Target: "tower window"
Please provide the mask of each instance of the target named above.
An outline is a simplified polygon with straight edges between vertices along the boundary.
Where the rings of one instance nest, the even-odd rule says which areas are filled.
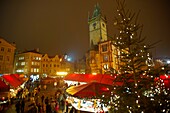
[[[96,23],[93,23],[93,28],[96,29]]]
[[[105,24],[103,22],[102,26],[105,27]]]
[[[102,52],[106,52],[107,50],[107,44],[103,45],[102,46]]]
[[[108,64],[104,64],[103,66],[105,70],[109,69],[109,68]]]

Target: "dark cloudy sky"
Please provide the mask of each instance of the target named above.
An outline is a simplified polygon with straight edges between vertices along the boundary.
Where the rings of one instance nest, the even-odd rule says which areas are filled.
[[[0,0],[0,36],[9,42],[15,42],[17,46],[17,50],[21,50],[21,51],[25,49],[30,50],[30,49],[39,48],[41,53],[46,53],[50,55],[62,54],[67,53],[73,57],[78,58],[82,57],[89,48],[88,20],[88,12],[92,15],[95,3],[99,3],[103,14],[106,16],[107,20],[108,35],[113,36],[114,34],[115,28],[113,25],[114,21],[113,20],[115,15],[116,5],[115,0]],[[161,40],[152,51],[153,51],[153,55],[157,57],[168,56],[170,57],[170,28],[170,4],[169,0],[126,0],[127,8],[135,12],[141,11],[139,18],[139,22],[144,25],[143,31],[143,35],[147,37],[147,42],[152,43]]]

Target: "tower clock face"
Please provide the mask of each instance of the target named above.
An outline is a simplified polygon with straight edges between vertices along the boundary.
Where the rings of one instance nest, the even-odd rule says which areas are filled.
[[[108,60],[108,55],[104,55],[103,59],[105,60],[103,61],[108,61],[109,59]]]

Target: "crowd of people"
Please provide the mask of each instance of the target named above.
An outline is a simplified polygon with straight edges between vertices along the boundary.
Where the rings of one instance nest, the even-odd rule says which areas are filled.
[[[23,96],[24,93],[25,95],[25,90],[20,91],[20,92],[17,98],[18,98],[18,100],[15,105],[17,113],[68,113],[68,108],[66,99],[65,88],[64,90],[63,85],[61,85],[56,88],[55,87],[55,91],[51,89],[52,90],[48,90],[49,92],[51,94],[47,95],[46,92],[48,88],[48,85],[43,85],[42,89],[41,86],[41,84],[37,85],[34,84],[34,86],[28,87],[25,88],[28,89],[29,93],[27,95]],[[28,108],[25,109],[25,103],[27,102],[29,103]],[[54,92],[55,93],[51,93],[50,91]],[[32,89],[32,90],[29,89],[33,88]],[[54,86],[53,87],[54,89]]]

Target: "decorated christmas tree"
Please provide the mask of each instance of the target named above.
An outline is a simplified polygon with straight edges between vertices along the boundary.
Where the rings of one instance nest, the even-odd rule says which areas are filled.
[[[143,26],[138,23],[138,17],[139,13],[132,13],[132,11],[126,9],[124,1],[121,1],[117,0],[117,16],[115,16],[115,20],[114,24],[118,30],[119,31],[115,38],[113,40],[113,44],[117,49],[117,56],[116,54],[118,69],[118,73],[114,81],[114,88],[113,93],[111,99],[111,110],[112,112],[121,113],[144,113],[161,111],[162,112],[160,107],[160,103],[165,103],[165,99],[168,96],[163,94],[165,93],[159,93],[157,89],[160,89],[160,85],[156,84],[155,80],[154,67],[152,60],[152,57],[150,52],[149,52],[153,45],[154,44],[146,44],[146,38],[142,36],[142,30]],[[158,96],[163,96],[162,99]],[[168,109],[164,110],[167,111]],[[119,83],[119,85],[116,84]],[[165,105],[168,106],[168,104]]]

